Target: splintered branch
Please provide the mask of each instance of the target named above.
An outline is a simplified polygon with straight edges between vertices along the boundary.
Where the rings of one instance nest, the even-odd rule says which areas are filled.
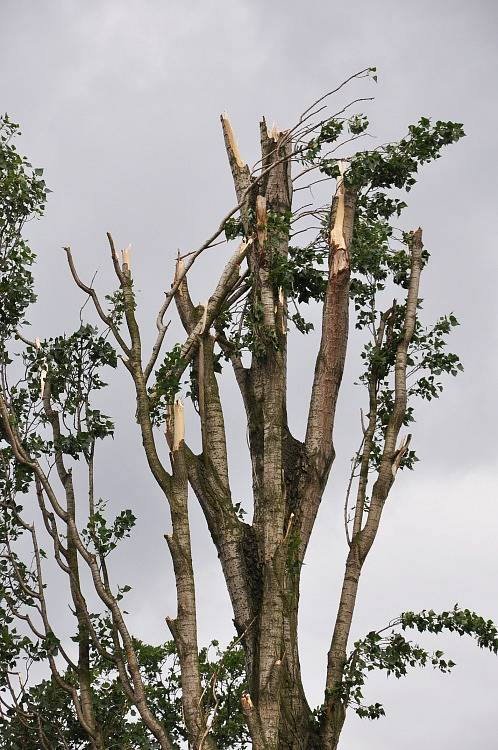
[[[253,750],[268,750],[262,723],[257,709],[253,703],[249,693],[245,693],[241,698],[241,705],[250,733],[253,745]]]
[[[246,200],[251,184],[251,173],[248,166],[241,157],[239,149],[228,115],[225,113],[220,116],[225,143],[225,145],[235,186],[237,198],[240,204]]]
[[[297,515],[300,523],[302,544],[301,557],[304,555],[314,524],[329,471],[335,456],[333,440],[333,432],[337,401],[343,373],[348,341],[349,317],[350,251],[356,205],[356,192],[339,180],[336,194],[332,201],[329,238],[328,276],[323,307],[320,345],[315,365],[315,370],[310,402],[305,440],[305,451],[312,466],[316,481],[303,483],[300,495]]]
[[[266,136],[274,145],[264,159],[263,168],[258,174],[251,172],[241,156],[228,115],[222,114],[221,120],[225,143],[234,180],[238,202],[238,205],[226,214],[213,234],[196,250],[183,255],[181,259],[188,258],[187,262],[181,266],[177,263],[174,281],[171,288],[165,295],[164,301],[157,315],[156,322],[158,333],[150,358],[144,370],[145,382],[147,382],[157,361],[168,326],[164,324],[164,317],[190,269],[200,254],[213,245],[225,228],[226,223],[239,209],[247,226],[247,201],[251,190],[262,183],[262,181],[280,165],[289,163],[302,149],[288,153],[285,147],[290,140],[292,130],[281,133],[275,126],[268,131],[265,122]],[[112,259],[115,271],[121,286],[126,286],[126,280],[129,275],[129,264],[124,261],[121,269],[112,236],[108,233]],[[273,158],[282,148],[285,152],[281,158]],[[89,293],[90,287],[83,286],[79,283],[80,288]],[[133,331],[132,345],[137,336],[137,331]],[[339,86],[326,97],[343,87]],[[130,350],[125,350],[129,357]],[[361,74],[352,75],[350,79]],[[121,346],[123,342],[118,340]]]
[[[344,183],[344,173],[349,163],[341,161],[338,163],[340,176],[337,180],[337,188],[336,192],[337,200],[337,206],[333,223],[330,233],[330,244],[335,250],[333,261],[334,263],[331,274],[336,275],[346,262],[344,256],[347,251],[346,239],[344,235],[345,229],[345,195],[346,191]],[[336,258],[340,258],[339,262]]]
[[[338,184],[337,193],[332,202],[331,225],[329,240],[329,274],[323,310],[320,348],[317,359],[307,426],[306,445],[311,455],[318,451],[331,454],[333,424],[336,404],[344,366],[348,334],[349,280],[350,276],[349,249],[351,243],[356,201],[356,193],[346,187],[341,179]]]
[[[183,404],[180,399],[176,399],[173,408],[173,421],[174,425],[173,432],[173,437],[172,450],[173,454],[177,451],[184,440],[185,434],[184,411]]]

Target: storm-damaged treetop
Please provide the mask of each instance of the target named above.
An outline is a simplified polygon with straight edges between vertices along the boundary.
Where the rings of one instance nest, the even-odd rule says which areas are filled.
[[[1,485],[0,697],[5,731],[0,748],[13,750],[20,736],[43,748],[177,748],[184,742],[196,750],[252,746],[256,750],[336,749],[349,707],[368,719],[382,716],[384,708],[363,698],[366,673],[376,668],[400,678],[411,667],[429,664],[446,673],[454,664],[440,651],[431,652],[405,637],[408,629],[438,633],[444,629],[474,637],[479,646],[498,651],[498,635],[492,623],[467,610],[406,612],[352,645],[349,637],[362,570],[379,530],[386,501],[402,469],[413,469],[417,460],[410,434],[417,400],[438,398],[445,377],[462,369],[458,357],[446,349],[446,339],[457,322],[451,313],[427,323],[421,316],[420,280],[429,260],[420,230],[402,227],[406,196],[417,180],[419,169],[464,135],[462,125],[421,118],[399,141],[369,149],[369,121],[358,108],[371,99],[362,97],[333,107],[347,87],[375,77],[375,68],[356,73],[308,107],[286,131],[260,122],[260,158],[252,169],[242,155],[227,114],[220,118],[237,200],[199,248],[178,254],[169,289],[158,308],[154,346],[146,350],[129,248],[120,252],[110,233],[107,240],[117,288],[101,300],[91,282],[82,281],[70,247],[65,248],[71,278],[94,307],[97,325],[83,320],[75,333],[31,340],[25,331],[34,297],[31,267],[35,257],[21,235],[26,219],[42,213],[47,192],[42,173],[19,157],[12,142],[17,128],[6,118],[1,123],[0,233]],[[114,434],[114,421],[96,406],[95,395],[119,366],[130,375],[136,398],[123,407],[139,427],[147,465],[170,511],[171,529],[165,536],[172,557],[177,595],[177,615],[166,619],[173,641],[163,647],[145,646],[130,630],[122,601],[130,587],[115,584],[110,562],[114,549],[125,540],[132,558],[134,514],[127,508],[110,520],[95,485],[94,466],[101,442]],[[358,441],[344,498],[344,526],[347,548],[340,600],[331,633],[322,705],[310,708],[301,679],[298,639],[300,574],[335,455],[334,422],[351,330],[362,337]],[[219,558],[233,609],[234,642],[212,660],[197,642],[196,603],[188,508],[189,486],[199,503]],[[305,435],[291,435],[287,417],[295,405],[287,399],[288,333],[292,325],[305,335],[313,328],[305,309],[310,303],[321,305],[322,315]],[[252,499],[245,509],[232,498],[223,407],[217,380],[232,368],[244,407],[252,472]],[[60,572],[75,622],[73,643],[64,641],[52,619],[43,577],[48,556]],[[193,265],[222,255],[221,242],[232,248],[213,290],[206,289],[199,303],[190,296],[188,277]],[[184,398],[194,403],[203,449],[195,454],[185,427]],[[26,673],[32,661],[46,661],[51,680],[34,688]],[[168,340],[169,318],[175,308],[186,334],[180,343]],[[331,195],[325,205],[314,202],[312,186]]]

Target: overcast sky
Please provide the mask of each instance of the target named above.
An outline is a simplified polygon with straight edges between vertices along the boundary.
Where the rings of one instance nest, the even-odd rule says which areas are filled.
[[[353,638],[382,625],[405,609],[446,608],[458,602],[498,621],[497,363],[496,168],[498,5],[492,0],[374,1],[191,0],[187,3],[168,0],[0,0],[0,108],[23,126],[22,151],[44,169],[52,193],[44,220],[29,229],[38,257],[36,335],[42,337],[73,329],[82,300],[67,278],[61,247],[70,244],[85,279],[99,267],[98,286],[107,292],[115,284],[108,269],[105,232],[111,230],[120,246],[133,243],[132,260],[143,320],[153,331],[153,313],[170,283],[176,249],[191,250],[209,235],[235,200],[219,125],[219,113],[228,110],[246,161],[257,160],[258,121],[263,114],[284,128],[316,97],[359,68],[378,66],[379,83],[351,87],[352,96],[377,96],[368,109],[377,143],[401,136],[420,115],[464,122],[467,137],[426,168],[410,198],[405,228],[421,226],[433,259],[421,283],[427,319],[452,310],[462,322],[451,343],[464,362],[465,374],[450,382],[440,401],[419,409],[413,439],[421,460],[412,476],[399,475],[387,506],[380,535],[364,569]],[[452,677],[418,672],[399,682],[372,677],[368,696],[385,704],[388,717],[373,724],[350,717],[342,744],[346,750],[438,749],[496,748],[496,706],[498,699],[498,659],[468,644],[446,637],[440,641],[458,665]],[[99,468],[101,492],[116,510],[132,506],[139,517],[135,538],[115,560],[114,577],[134,585],[128,606],[136,635],[158,642],[168,637],[163,618],[175,610],[174,583],[163,534],[168,528],[167,511],[145,469],[138,442],[129,382],[123,376],[106,396],[106,408],[118,417],[117,437]],[[328,646],[345,556],[341,514],[349,459],[358,439],[358,415],[363,397],[351,386],[359,367],[353,343],[336,428],[337,457],[303,575],[301,638],[304,679],[312,705],[321,702]],[[205,525],[193,502],[192,518],[202,641],[232,636],[229,604]],[[311,380],[316,339],[293,338],[289,380],[289,409],[296,434],[302,429],[306,405],[303,388]],[[224,387],[232,445],[232,480],[236,497],[245,500],[250,495],[243,418],[230,377]],[[193,278],[193,295],[201,300],[227,252],[214,249]],[[51,592],[55,612],[67,611],[66,600]]]

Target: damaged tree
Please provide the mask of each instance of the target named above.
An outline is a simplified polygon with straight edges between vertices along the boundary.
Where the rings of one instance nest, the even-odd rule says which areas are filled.
[[[429,654],[398,632],[410,628],[438,633],[444,628],[474,636],[480,645],[497,652],[498,640],[494,625],[467,611],[408,613],[350,647],[349,636],[361,572],[378,532],[384,507],[400,469],[413,467],[416,457],[402,428],[413,421],[413,400],[437,397],[442,387],[438,376],[460,370],[459,358],[445,350],[445,338],[457,321],[449,314],[427,328],[420,321],[419,279],[429,257],[422,244],[422,231],[402,232],[393,226],[406,204],[392,190],[410,191],[420,165],[439,157],[441,149],[464,135],[461,124],[421,119],[401,141],[373,150],[350,151],[352,143],[365,136],[369,122],[362,114],[349,114],[357,99],[330,116],[324,107],[347,83],[374,73],[368,69],[349,79],[303,112],[292,129],[281,131],[261,123],[261,156],[252,171],[241,156],[227,115],[220,118],[238,203],[201,247],[177,259],[173,283],[157,315],[157,338],[148,357],[143,348],[128,250],[119,255],[110,234],[107,239],[119,289],[102,303],[93,287],[80,279],[69,247],[65,252],[75,284],[92,300],[104,332],[85,324],[73,335],[32,343],[19,330],[31,298],[30,253],[19,251],[21,225],[44,201],[44,185],[39,174],[30,175],[34,197],[4,221],[2,274],[18,274],[27,293],[14,299],[4,283],[5,314],[2,320],[2,563],[4,574],[2,628],[6,645],[1,678],[11,695],[2,701],[24,715],[45,748],[51,745],[39,714],[30,712],[27,688],[13,685],[12,674],[22,658],[47,660],[55,687],[70,696],[90,749],[102,750],[112,742],[103,730],[95,697],[100,685],[92,665],[102,659],[112,671],[127,706],[134,708],[154,747],[170,750],[183,739],[173,732],[145,686],[143,654],[127,626],[121,603],[123,591],[111,583],[107,557],[133,526],[133,514],[126,510],[110,525],[94,496],[93,466],[97,442],[113,432],[112,422],[92,406],[92,392],[102,387],[99,370],[122,363],[133,381],[137,401],[129,411],[136,416],[148,465],[170,510],[172,530],[166,537],[173,562],[178,604],[177,617],[167,619],[180,666],[184,737],[195,750],[226,748],[218,737],[220,708],[215,677],[206,685],[197,642],[195,586],[187,502],[189,485],[199,502],[222,567],[233,610],[237,642],[243,648],[247,686],[240,703],[254,750],[332,750],[337,747],[348,707],[371,719],[384,713],[381,704],[364,705],[362,689],[366,672],[373,667],[401,676],[409,665],[430,663],[445,672],[453,666],[439,651]],[[301,681],[298,640],[300,573],[334,458],[334,421],[347,351],[351,304],[355,311],[355,326],[365,338],[363,382],[367,401],[346,499],[345,528],[348,546],[342,590],[328,654],[323,706],[314,711],[309,705]],[[288,430],[286,391],[289,325],[305,333],[311,329],[299,310],[311,301],[322,304],[322,321],[305,435],[300,440]],[[231,495],[226,432],[217,375],[221,364],[232,367],[246,414],[252,472],[252,523],[246,523]],[[46,602],[37,527],[26,522],[19,497],[33,491],[55,562],[66,576],[77,625],[77,655],[60,642],[50,620]],[[187,281],[190,268],[222,237],[238,243],[210,297],[200,305],[192,301]],[[185,433],[180,380],[188,370],[200,425],[203,451],[194,454]],[[327,206],[295,205],[294,195],[314,182],[335,183],[332,200]],[[173,301],[185,330],[185,341],[162,353]],[[87,471],[87,525],[78,527],[83,494],[73,480],[74,459],[83,458]],[[79,568],[87,568],[102,611],[90,612]],[[23,533],[31,536],[35,565],[23,564],[14,547]],[[24,369],[10,386],[14,339],[26,345],[16,360]],[[10,624],[17,619],[23,622],[29,635],[19,635]],[[396,288],[401,301],[385,301]]]

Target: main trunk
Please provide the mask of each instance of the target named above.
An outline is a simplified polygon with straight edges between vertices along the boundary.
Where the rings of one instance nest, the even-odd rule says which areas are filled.
[[[356,196],[341,184],[331,210],[329,278],[324,308],[322,336],[315,375],[305,442],[296,441],[288,430],[286,404],[287,330],[287,296],[275,281],[274,268],[288,259],[292,194],[291,163],[293,150],[290,134],[261,124],[261,174],[254,178],[241,158],[228,118],[222,117],[225,140],[246,236],[253,239],[247,258],[251,275],[249,303],[250,315],[246,323],[252,338],[252,362],[247,369],[237,355],[230,356],[246,409],[252,472],[254,515],[252,526],[224,531],[204,501],[213,538],[217,546],[234,609],[234,620],[245,650],[249,695],[243,703],[255,750],[315,750],[328,748],[320,734],[319,722],[308,705],[302,685],[297,634],[301,567],[334,456],[332,433],[336,404],[344,363],[348,332],[349,256]],[[232,574],[238,558],[239,575]]]

